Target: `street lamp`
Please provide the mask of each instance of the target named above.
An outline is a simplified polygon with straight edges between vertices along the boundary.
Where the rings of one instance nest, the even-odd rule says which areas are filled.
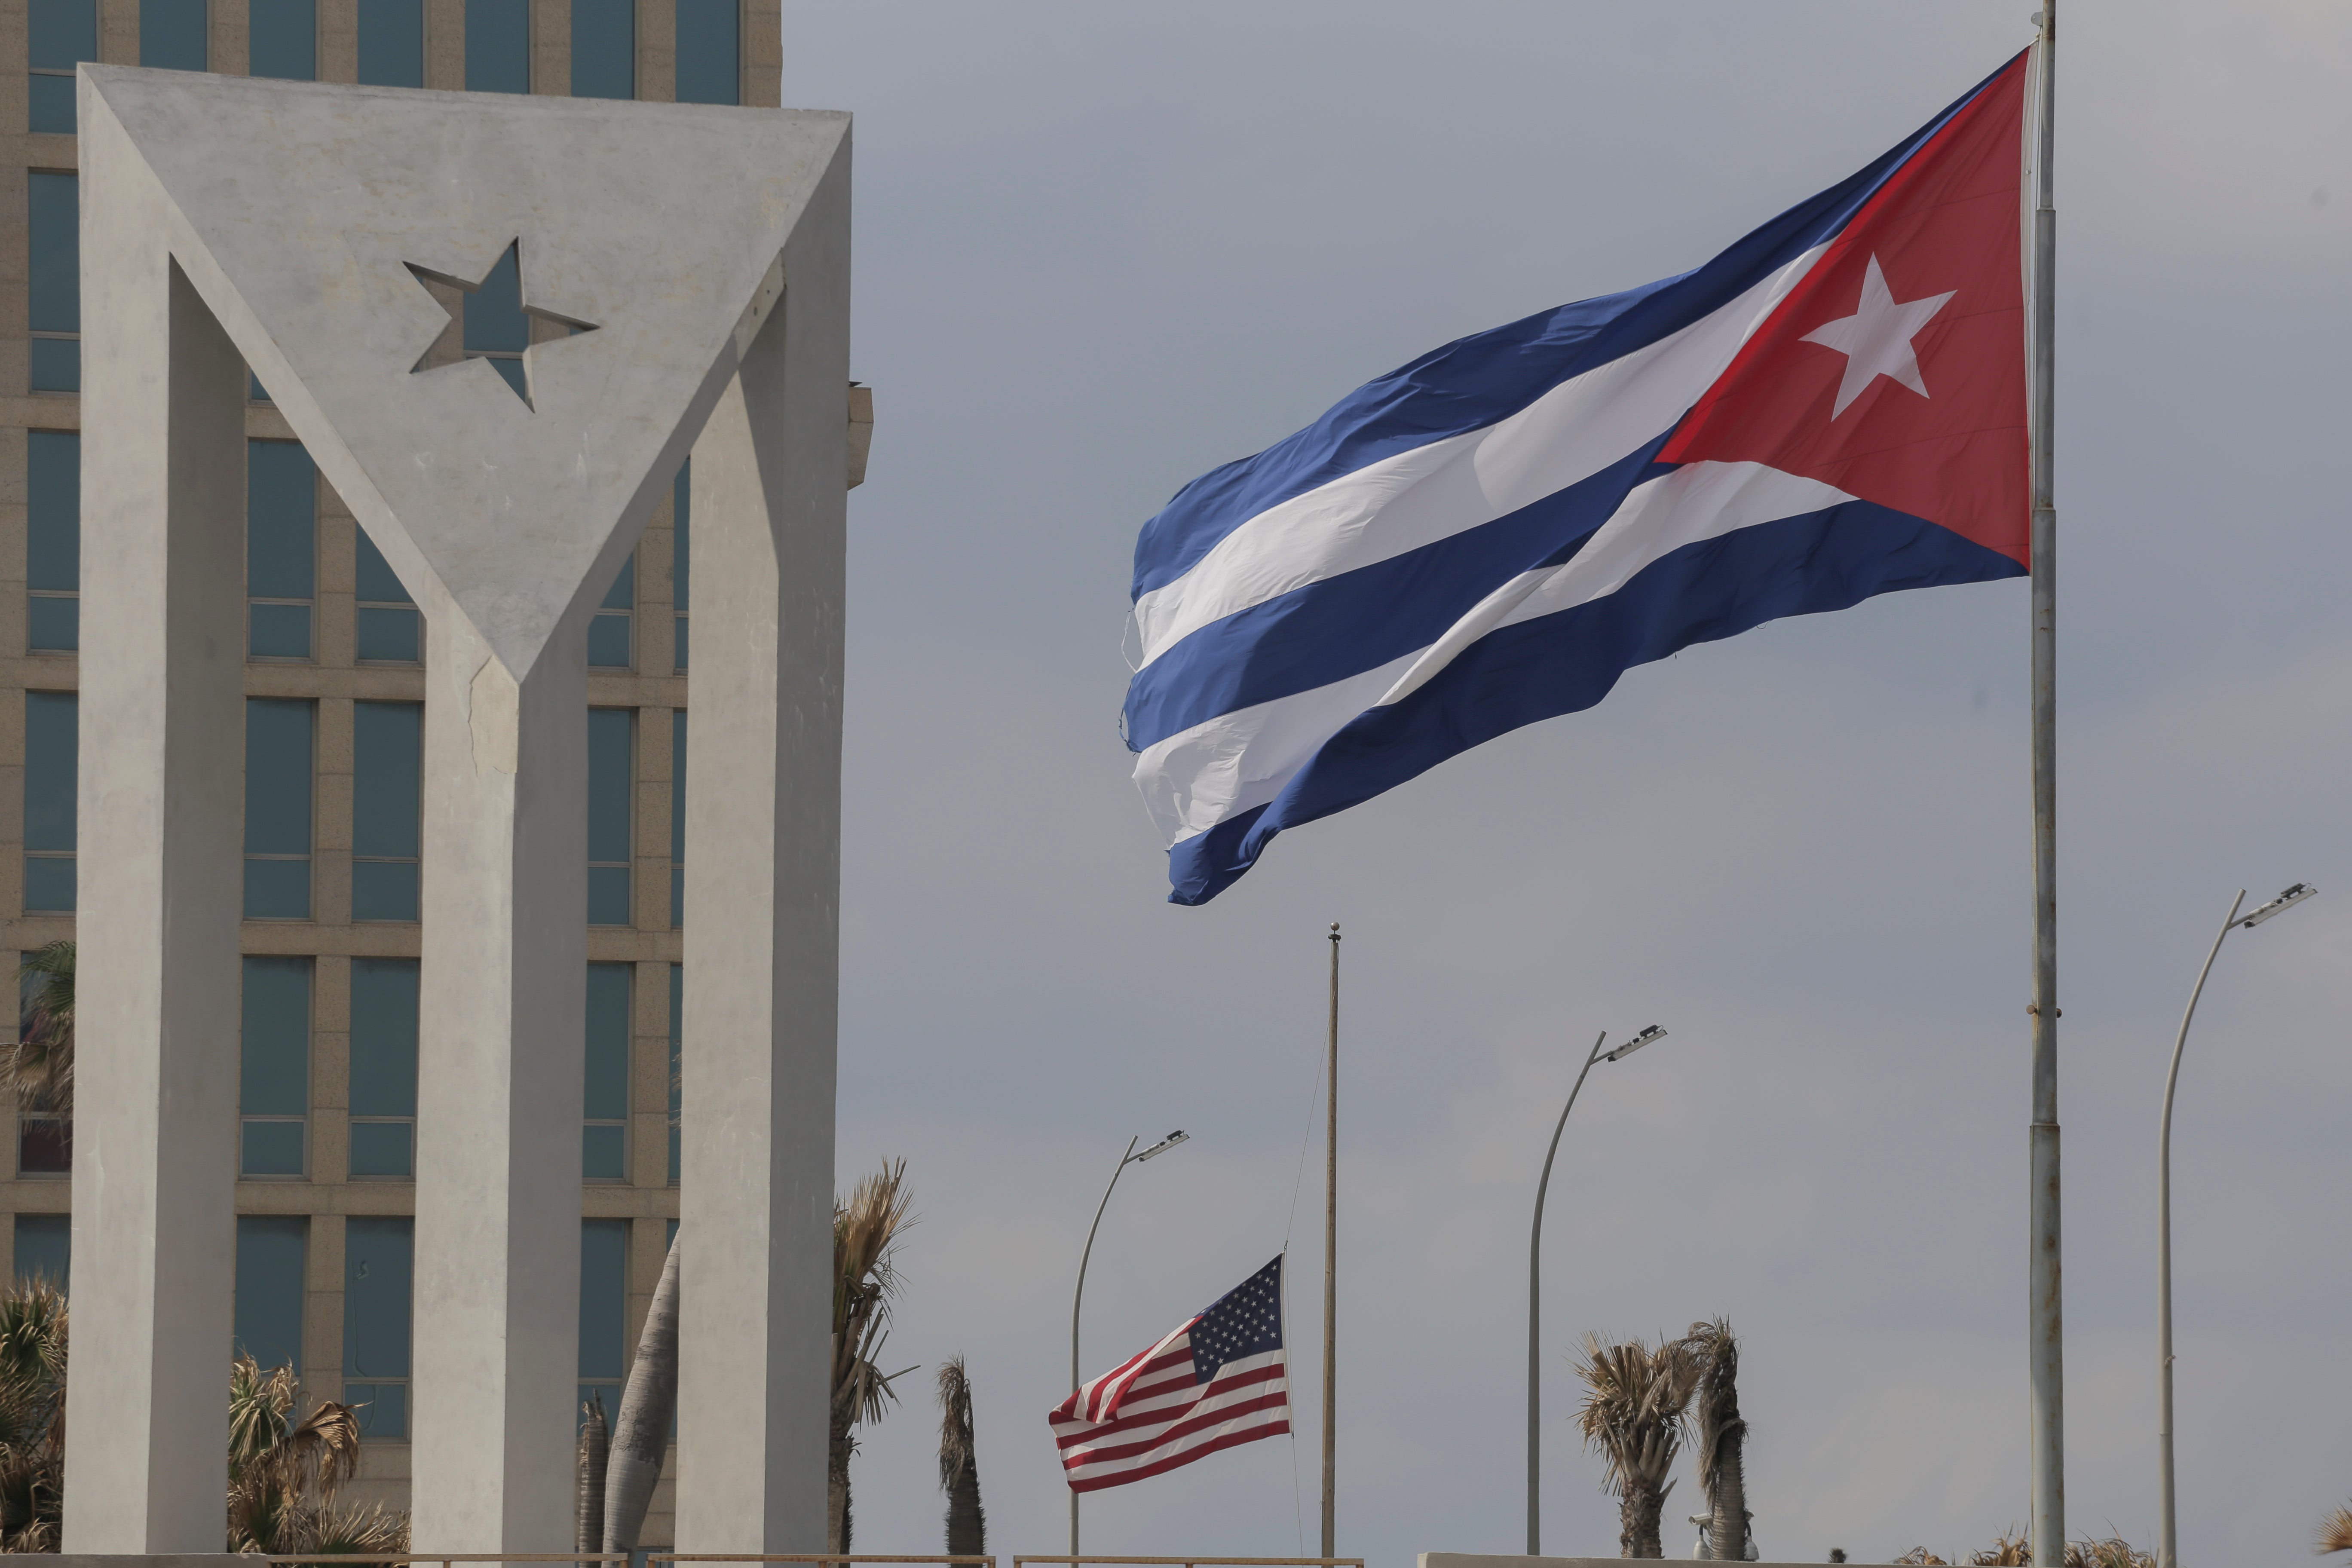
[[[1135,1147],[1139,1139],[1132,1136],[1106,1188],[1087,1236],[1074,1289],[1071,1342],[1071,1381],[1074,1391],[1080,1386],[1079,1340],[1080,1306],[1086,1272],[1097,1230],[1118,1176],[1129,1164],[1144,1163],[1188,1141],[1190,1135],[1179,1129],[1139,1153]],[[1069,1496],[1070,1555],[1075,1558],[1079,1553],[1079,1495],[1074,1489]]]
[[[2239,914],[2245,893],[2240,889],[2200,973],[2179,1026],[2167,1079],[2159,1131],[2158,1211],[2159,1462],[2159,1523],[2158,1568],[2178,1568],[2174,1462],[2169,1148],[2176,1087],[2188,1032],[2204,984],[2227,933],[2235,927],[2253,928],[2316,894],[2315,887],[2298,881],[2248,914]]]
[[[1530,1556],[1539,1555],[1539,1460],[1540,1440],[1539,1316],[1540,1237],[1545,1197],[1557,1148],[1569,1114],[1592,1066],[1601,1061],[1616,1062],[1667,1035],[1660,1026],[1650,1025],[1612,1050],[1603,1053],[1606,1031],[1599,1037],[1577,1079],[1554,1130],[1543,1166],[1535,1203],[1530,1245],[1528,1352],[1527,1523],[1527,1552]]]

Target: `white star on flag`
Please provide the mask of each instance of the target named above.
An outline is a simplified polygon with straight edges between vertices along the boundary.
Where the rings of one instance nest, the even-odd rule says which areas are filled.
[[[1822,324],[1801,341],[1820,344],[1848,355],[1832,413],[1834,420],[1880,375],[1887,376],[1925,397],[1928,395],[1910,342],[1956,294],[1954,290],[1906,302],[1895,301],[1885,283],[1877,257],[1870,256],[1856,314]]]

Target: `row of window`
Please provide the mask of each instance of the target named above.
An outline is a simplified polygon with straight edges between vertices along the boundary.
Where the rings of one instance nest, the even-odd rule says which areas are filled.
[[[344,1219],[342,1401],[356,1405],[364,1437],[399,1441],[408,1436],[408,1391],[411,1373],[415,1222],[408,1216],[352,1216]],[[234,1349],[267,1367],[304,1368],[303,1331],[310,1219],[306,1215],[239,1215],[236,1220]],[[609,1413],[615,1412],[629,1351],[626,1342],[629,1220],[583,1219],[578,1368],[580,1400],[600,1394]],[[15,1222],[15,1270],[19,1280],[44,1279],[64,1289],[69,1283],[71,1235],[69,1215],[19,1214]]]
[[[243,959],[239,1079],[239,1174],[245,1178],[306,1178],[310,1173],[311,1055],[314,1038],[314,960],[307,956],[247,956]],[[351,961],[347,1079],[348,1174],[353,1180],[413,1180],[415,1174],[420,962],[411,959],[354,958]],[[629,1181],[630,1065],[635,973],[632,964],[600,963],[587,965],[583,1099],[582,1180],[592,1184]],[[18,1170],[25,1176],[70,1173],[70,1119],[50,1114],[20,1117]],[[682,1015],[681,967],[673,964],[669,992],[667,1180],[677,1182],[681,1152],[677,1126]]]
[[[78,62],[98,59],[98,0],[29,0],[28,131],[72,134],[77,131],[74,73]],[[682,103],[740,103],[740,41],[737,0],[676,0],[676,99]],[[635,97],[636,0],[572,0],[570,95],[626,100]],[[525,93],[530,90],[530,0],[464,0],[465,87],[467,90]],[[425,8],[423,0],[358,0],[357,78],[362,85],[421,88],[425,82]],[[249,74],[310,81],[318,77],[318,0],[249,0]],[[139,0],[139,64],[147,67],[200,71],[210,68],[208,0]]]
[[[309,699],[249,698],[246,702],[243,914],[248,920],[307,921],[313,918],[317,702]],[[414,921],[419,918],[423,737],[422,703],[360,700],[352,703],[352,921],[360,922]],[[78,802],[78,693],[30,690],[25,692],[24,907],[26,913],[69,914],[77,909]],[[634,924],[633,872],[636,710],[595,708],[588,713],[588,924],[625,927]],[[672,710],[671,924],[683,924],[686,710]]]
[[[316,657],[318,482],[315,467],[298,442],[256,439],[247,442],[247,584],[248,655],[252,659],[308,661]],[[79,650],[80,437],[78,431],[27,431],[27,647],[35,654]],[[362,663],[418,663],[423,657],[422,624],[415,602],[363,529],[355,530],[356,658]],[[592,668],[626,669],[634,667],[635,556],[625,562],[590,624],[587,660]],[[688,648],[687,595],[690,559],[690,458],[673,482],[674,665],[686,668]]]

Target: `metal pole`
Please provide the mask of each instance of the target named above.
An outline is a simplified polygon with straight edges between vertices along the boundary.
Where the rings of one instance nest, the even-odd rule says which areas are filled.
[[[1589,1054],[1559,1116],[1544,1161],[1536,1198],[1530,1241],[1528,1348],[1527,1532],[1527,1554],[1539,1556],[1539,1430],[1540,1384],[1539,1375],[1539,1278],[1540,1236],[1548,1183],[1565,1123],[1592,1065],[1599,1060],[1607,1033],[1603,1031]]]
[[[2159,1395],[2158,1431],[2160,1531],[2157,1560],[2158,1568],[2178,1568],[2174,1470],[2169,1149],[2176,1087],[2189,1029],[2204,984],[2223,942],[2237,921],[2245,892],[2240,889],[2198,976],[2179,1029],[2168,1075],[2159,1127],[2158,1210],[2158,1321]]]
[[[1084,1248],[1074,1290],[1071,1337],[1071,1382],[1074,1392],[1081,1386],[1079,1351],[1079,1320],[1084,1281],[1092,1244],[1109,1197],[1124,1167],[1131,1159],[1139,1136],[1131,1138],[1117,1166],[1099,1204]],[[1070,1553],[1074,1558],[1079,1554],[1079,1493],[1073,1489],[1069,1501],[1069,1530]]]
[[[2043,0],[2039,20],[2030,353],[2031,428],[2032,774],[2034,886],[2031,1158],[2030,1350],[2032,1552],[2035,1568],[2060,1568],[2064,1532],[2060,1129],[2057,1108],[2057,1025],[2055,870],[2054,619],[2055,519],[2053,456],[2054,427],[2054,55],[2056,0]]]
[[[1328,1047],[1328,1096],[1326,1242],[1326,1279],[1323,1329],[1321,1555],[1328,1559],[1335,1556],[1336,1516],[1336,1237],[1338,1067],[1340,928],[1337,921],[1330,928]]]

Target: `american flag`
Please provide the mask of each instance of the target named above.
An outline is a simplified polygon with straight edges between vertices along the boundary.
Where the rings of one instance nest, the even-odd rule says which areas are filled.
[[[1083,1386],[1048,1415],[1071,1489],[1084,1491],[1129,1483],[1182,1466],[1214,1451],[1290,1432],[1283,1334],[1280,1257],[1145,1351]]]

